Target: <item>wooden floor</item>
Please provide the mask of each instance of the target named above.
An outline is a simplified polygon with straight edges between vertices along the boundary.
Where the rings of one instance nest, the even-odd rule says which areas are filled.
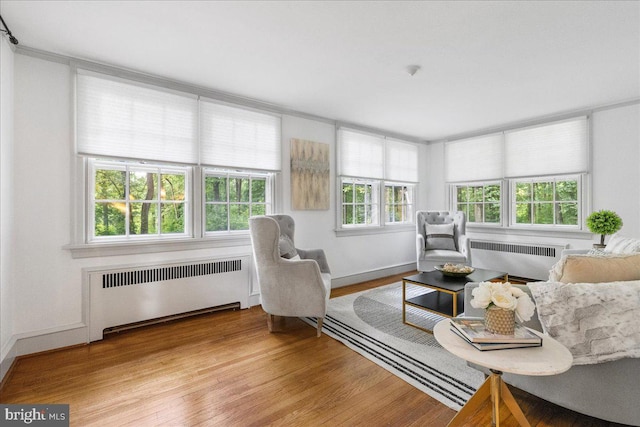
[[[11,371],[0,393],[0,403],[69,403],[71,426],[320,426],[364,425],[369,426],[445,426],[455,412],[326,335],[316,338],[314,328],[295,318],[277,318],[275,325],[280,332],[268,333],[265,314],[259,306],[247,310],[220,312],[141,328],[109,336],[103,340],[87,345],[20,358]],[[532,426],[614,426],[612,424],[574,413],[512,388],[514,394]],[[334,297],[398,281],[402,275],[333,290]],[[491,425],[489,407],[479,410],[468,426]],[[500,424],[506,427],[518,425],[509,414]]]

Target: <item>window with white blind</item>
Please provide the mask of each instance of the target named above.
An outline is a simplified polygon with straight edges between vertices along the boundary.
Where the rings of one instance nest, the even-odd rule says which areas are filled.
[[[76,81],[76,154],[87,163],[86,213],[85,242],[146,240],[176,238],[195,239],[248,230],[248,215],[271,213],[274,192],[272,175],[281,169],[281,121],[280,116],[201,98],[197,94],[184,93],[90,71],[78,70]]]
[[[589,172],[588,117],[579,117],[460,140],[447,142],[445,146],[446,179],[451,189],[451,208],[466,212],[470,225],[540,229],[581,229],[584,207],[583,195]]]
[[[341,193],[339,216],[340,229],[376,227],[398,224],[410,224],[414,222],[415,196],[418,177],[418,149],[417,144],[344,128],[338,130],[339,170]]]

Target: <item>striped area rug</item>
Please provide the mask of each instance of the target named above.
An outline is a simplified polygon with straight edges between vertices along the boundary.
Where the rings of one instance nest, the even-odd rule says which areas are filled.
[[[402,323],[402,283],[398,282],[393,284],[329,300],[328,314],[323,323],[323,333],[343,343],[355,351],[451,408],[458,411],[484,381],[482,373],[467,366],[465,362],[440,347],[433,335]],[[409,309],[407,315],[410,321],[430,329],[443,318],[421,310]],[[417,292],[423,293],[426,289],[408,286],[408,297]],[[306,323],[316,326],[316,318],[305,318]]]

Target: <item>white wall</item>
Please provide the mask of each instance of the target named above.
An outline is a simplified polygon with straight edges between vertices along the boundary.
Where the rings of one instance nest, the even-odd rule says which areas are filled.
[[[613,210],[621,216],[624,224],[620,234],[631,237],[640,237],[640,153],[640,104],[635,104],[608,109],[596,110],[591,116],[592,136],[592,157],[591,198],[592,211],[604,209]],[[483,233],[476,230],[468,232],[474,238],[500,241],[557,244],[568,244],[573,248],[589,248],[594,243],[599,242],[599,237],[586,232],[572,237],[565,235],[558,237],[552,235],[538,236],[511,234],[499,234]],[[440,189],[445,188],[443,169],[429,174],[430,183],[429,187],[436,190],[428,192],[428,206],[447,206],[448,194]],[[429,144],[429,164],[435,168],[444,163],[443,142]]]
[[[335,178],[336,166],[336,130],[335,125],[291,116],[283,116],[283,207],[282,212],[291,215],[296,220],[296,246],[302,249],[321,248],[325,250],[335,283],[353,283],[351,276],[408,264],[415,260],[415,235],[412,230],[393,233],[358,236],[336,236],[336,194],[337,186]],[[290,142],[292,138],[309,140],[329,144],[331,153],[331,192],[330,209],[323,211],[292,210],[290,197]]]
[[[593,140],[593,210],[607,209],[615,211],[620,215],[623,221],[623,226],[620,233],[627,236],[640,237],[640,166],[640,105],[637,104],[625,107],[601,111],[594,113],[592,130]]]
[[[13,318],[14,282],[12,272],[12,262],[14,258],[12,249],[14,216],[13,215],[12,204],[14,192],[12,179],[14,158],[13,153],[13,116],[14,54],[4,36],[0,38],[0,378],[2,378],[8,369],[11,362],[15,356],[12,353]]]
[[[68,65],[26,55],[15,55],[15,85],[14,120],[15,126],[12,213],[16,219],[13,229],[15,245],[12,249],[13,272],[16,282],[11,300],[15,309],[10,319],[13,323],[12,334],[18,340],[17,353],[22,354],[82,342],[86,336],[83,314],[83,296],[82,269],[182,259],[199,259],[212,256],[250,255],[250,246],[242,246],[127,256],[73,259],[65,246],[71,242],[71,145],[73,133],[71,71]],[[292,211],[290,202],[289,155],[290,138],[299,138],[330,144],[332,155],[331,170],[335,171],[335,128],[333,124],[284,115],[283,120],[283,163],[281,212],[292,214],[297,222],[296,243],[301,248],[323,248],[327,253],[334,278],[340,284],[361,280],[363,274],[387,268],[410,268],[415,257],[413,231],[352,237],[335,237],[335,177],[331,179],[331,208],[326,211]]]
[[[2,344],[18,339],[16,353],[23,354],[82,342],[86,332],[83,324],[82,269],[86,267],[103,267],[184,259],[198,259],[210,256],[229,256],[250,254],[250,246],[95,258],[73,259],[64,246],[71,242],[71,142],[72,134],[71,73],[68,65],[24,55],[14,55],[14,82],[13,141],[5,121],[11,122],[11,102],[2,96],[2,248]],[[300,248],[323,248],[327,253],[334,277],[339,285],[362,280],[369,272],[411,266],[415,259],[415,239],[413,230],[392,233],[339,237],[335,233],[336,184],[333,175],[331,181],[331,205],[328,211],[292,211],[290,202],[289,151],[290,138],[297,138],[329,143],[332,155],[331,170],[335,172],[335,126],[329,123],[285,115],[283,119],[283,162],[281,211],[293,215],[297,222],[296,243]],[[639,152],[638,109],[637,105],[594,114],[594,209],[614,209],[623,215],[625,234],[640,235],[640,201],[638,164]],[[443,144],[433,144],[420,148],[421,184],[418,196],[418,209],[446,208],[446,188],[443,177]],[[3,80],[6,66],[5,56],[11,58],[3,45]],[[622,184],[631,191],[622,193],[615,185]],[[575,243],[589,246],[591,241],[582,239]],[[16,242],[8,250],[9,242]]]

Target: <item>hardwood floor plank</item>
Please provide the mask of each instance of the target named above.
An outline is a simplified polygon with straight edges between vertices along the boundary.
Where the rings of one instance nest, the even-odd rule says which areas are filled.
[[[274,318],[274,333],[268,333],[265,314],[259,306],[245,310],[217,312],[112,334],[102,340],[87,345],[18,358],[0,392],[0,403],[70,403],[71,426],[280,426],[361,425],[446,426],[456,412],[326,335],[316,338],[314,328],[297,318]],[[575,426],[610,427],[615,425],[563,409],[516,389],[510,388],[532,425],[540,427]],[[399,281],[414,271],[332,290],[332,298]],[[480,408],[468,425],[476,426],[490,423],[491,415]],[[518,425],[514,418],[505,416],[501,425],[508,427]]]

